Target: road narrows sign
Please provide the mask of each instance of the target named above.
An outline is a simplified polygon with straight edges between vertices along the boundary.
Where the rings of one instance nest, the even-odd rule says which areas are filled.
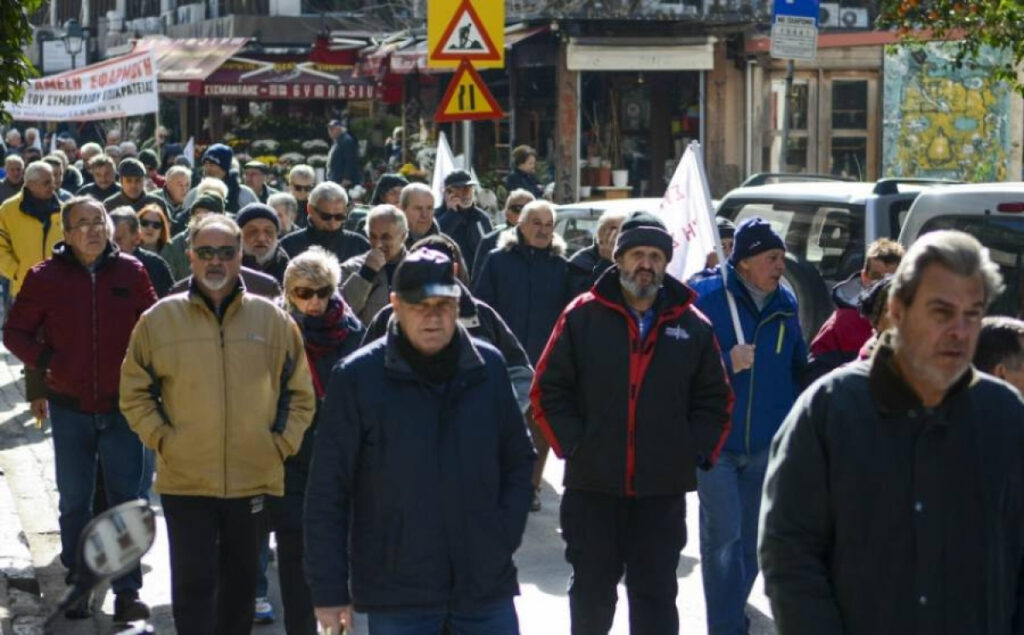
[[[435,120],[440,123],[469,120],[483,120],[504,117],[503,112],[481,77],[468,60],[463,60],[451,81],[436,113]]]

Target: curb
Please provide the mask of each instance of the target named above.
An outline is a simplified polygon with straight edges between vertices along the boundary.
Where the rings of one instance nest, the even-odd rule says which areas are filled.
[[[37,624],[42,606],[40,595],[40,587],[22,526],[21,520],[10,492],[5,473],[0,468],[0,634],[6,635],[27,632],[22,629],[30,624]]]

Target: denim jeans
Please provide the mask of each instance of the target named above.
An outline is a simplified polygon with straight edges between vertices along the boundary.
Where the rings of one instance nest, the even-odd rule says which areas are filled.
[[[508,598],[477,610],[464,612],[452,611],[445,608],[386,612],[372,612],[368,614],[369,635],[439,635],[443,632],[453,635],[518,635],[519,629],[517,616],[512,598]],[[442,630],[447,623],[448,630]]]
[[[698,471],[698,489],[700,505],[699,524],[701,563],[709,635],[745,635],[749,625],[745,613],[747,600],[758,573],[757,546],[759,512],[763,485],[769,452],[767,448],[754,454],[723,452],[716,466],[708,471]]]
[[[152,478],[152,466],[137,435],[129,427],[121,412],[98,414],[84,413],[50,402],[52,436],[54,447],[56,480],[59,496],[59,520],[62,546],[61,561],[69,571],[69,581],[74,577],[80,533],[93,516],[93,498],[98,458],[103,470],[107,502],[111,506],[139,498],[147,498]],[[141,589],[142,584],[141,567],[137,567],[126,575],[112,582],[114,593]]]

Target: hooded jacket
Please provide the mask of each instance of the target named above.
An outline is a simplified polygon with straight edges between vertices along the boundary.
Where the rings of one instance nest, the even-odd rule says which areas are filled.
[[[837,308],[822,325],[811,343],[809,363],[806,372],[806,383],[810,383],[833,369],[857,358],[858,353],[873,333],[871,323],[860,314],[857,304],[857,298],[863,287],[860,280],[860,271],[843,281],[835,285],[832,291],[832,300]]]
[[[53,257],[32,268],[12,309],[4,331],[4,344],[28,366],[44,375],[48,399],[80,412],[93,413],[108,413],[117,410],[121,366],[132,329],[143,312],[156,302],[157,298],[143,265],[136,259],[119,251],[111,242],[90,271],[76,259],[70,247],[62,242],[53,248]]]
[[[474,283],[474,296],[492,306],[502,317],[525,348],[531,363],[536,364],[558,318],[569,300],[568,263],[563,256],[565,244],[561,237],[554,233],[551,246],[546,249],[537,249],[526,245],[519,228],[511,228],[502,234],[496,249],[488,256]]]
[[[755,345],[754,367],[737,373],[732,371],[730,351],[738,344],[727,301],[721,269],[713,276],[696,282],[694,288],[698,295],[696,306],[709,318],[717,336],[736,400],[732,413],[732,429],[723,449],[732,452],[752,454],[766,449],[800,391],[802,375],[806,364],[806,348],[798,319],[797,300],[782,284],[769,297],[763,309],[759,311],[732,264],[727,262],[728,287],[734,296],[746,343]]]
[[[54,197],[54,210],[48,217],[41,219],[33,215],[25,209],[25,196],[23,191],[0,204],[0,274],[11,281],[11,293],[12,297],[17,295],[30,269],[50,256],[54,248],[63,238],[63,228],[59,205]]]
[[[694,292],[667,275],[652,310],[654,319],[645,339],[641,341],[637,321],[623,296],[617,266],[605,272],[591,290],[576,298],[562,314],[539,362],[531,392],[534,417],[558,457],[566,458],[564,487],[619,496],[664,496],[681,494],[696,489],[696,467],[710,468],[715,462],[730,428],[731,393],[711,324],[693,306]]]

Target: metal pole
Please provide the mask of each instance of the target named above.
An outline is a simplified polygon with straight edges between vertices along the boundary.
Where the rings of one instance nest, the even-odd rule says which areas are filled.
[[[464,166],[467,171],[471,170],[473,166],[473,121],[463,121],[462,125],[463,129],[462,135],[463,137],[463,149],[465,160]]]
[[[782,127],[781,146],[778,160],[779,172],[787,172],[787,166],[786,159],[790,128],[790,103],[792,92],[795,64],[791,58],[787,63],[787,72],[785,80],[785,89],[780,110],[782,117]]]

